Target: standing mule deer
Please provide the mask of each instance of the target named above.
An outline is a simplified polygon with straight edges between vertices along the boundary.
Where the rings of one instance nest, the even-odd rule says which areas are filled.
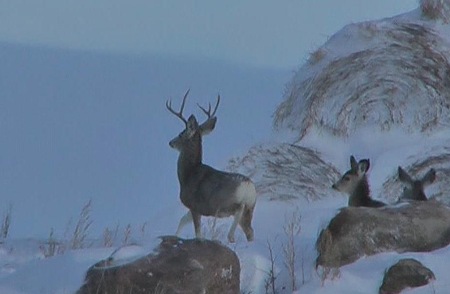
[[[404,188],[402,197],[399,199],[404,200],[411,200],[426,201],[427,198],[424,192],[424,188],[434,182],[436,178],[436,171],[432,168],[419,180],[412,178],[404,169],[399,166],[398,169],[398,175],[401,182],[405,183],[407,187]]]
[[[350,196],[349,198],[348,205],[351,206],[378,207],[385,206],[385,204],[377,200],[373,200],[370,196],[370,190],[368,180],[366,174],[370,166],[370,162],[369,159],[363,159],[357,162],[353,155],[350,158],[350,163],[351,169],[346,172],[339,181],[332,185],[332,188],[341,192],[346,193]]]
[[[207,165],[202,163],[202,137],[214,129],[217,119],[215,115],[220,101],[220,95],[217,99],[217,103],[212,112],[210,103],[208,110],[198,105],[207,116],[206,121],[199,125],[193,114],[186,120],[182,115],[189,89],[184,96],[179,113],[173,110],[170,101],[166,101],[166,106],[169,111],[184,122],[185,128],[179,135],[169,142],[170,146],[179,151],[177,171],[180,188],[180,200],[190,211],[180,220],[177,235],[183,226],[192,219],[194,224],[196,237],[201,239],[201,216],[227,217],[233,215],[234,219],[228,234],[229,243],[235,242],[234,233],[238,223],[243,230],[248,241],[252,241],[254,236],[251,223],[256,200],[256,192],[254,184],[248,177],[235,173],[229,173],[217,170]]]

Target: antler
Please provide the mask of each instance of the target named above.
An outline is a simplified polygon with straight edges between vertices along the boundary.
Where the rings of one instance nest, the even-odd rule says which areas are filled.
[[[218,95],[217,100],[217,102],[213,112],[211,114],[211,105],[212,104],[208,103],[208,110],[207,110],[201,106],[202,105],[197,104],[200,109],[207,115],[208,119],[209,119],[214,116],[218,108],[220,101],[220,95]]]
[[[166,108],[173,114],[179,118],[187,125],[187,120],[184,118],[182,113],[184,109],[186,99],[189,93],[190,89],[188,89],[183,98],[183,99],[180,110],[179,112],[174,111],[171,106],[171,101],[169,100],[166,101]]]
[[[218,95],[216,106],[215,106],[213,111],[211,114],[211,106],[210,102],[207,110],[198,104],[197,104],[202,111],[207,115],[207,117],[206,121],[202,123],[199,127],[202,136],[205,135],[209,134],[215,127],[215,126],[217,119],[215,116],[215,114],[218,108],[218,106],[220,102],[220,95]]]

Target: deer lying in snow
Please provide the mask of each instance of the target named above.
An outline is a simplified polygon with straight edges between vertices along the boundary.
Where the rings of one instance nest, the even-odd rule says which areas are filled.
[[[183,226],[192,219],[194,225],[196,237],[201,239],[201,216],[227,217],[233,215],[234,219],[228,234],[229,243],[235,242],[234,234],[238,223],[243,230],[248,241],[253,241],[254,234],[251,223],[256,200],[256,191],[253,182],[246,176],[235,173],[229,173],[217,170],[207,165],[202,163],[202,137],[213,130],[217,120],[215,116],[220,100],[218,95],[217,103],[212,113],[210,104],[208,110],[198,105],[207,116],[206,121],[199,125],[193,114],[186,120],[182,115],[189,89],[184,96],[179,113],[173,110],[170,101],[167,101],[166,106],[169,111],[184,122],[186,128],[168,144],[179,152],[177,171],[180,188],[180,200],[190,211],[180,220],[177,235]]]
[[[350,158],[350,163],[351,169],[346,172],[339,181],[332,185],[332,188],[341,192],[346,193],[350,196],[349,198],[348,205],[351,206],[377,207],[381,207],[387,205],[379,201],[373,200],[370,196],[370,190],[368,180],[366,174],[370,166],[370,162],[369,159],[363,159],[357,162],[353,155]]]
[[[403,169],[399,165],[398,170],[398,174],[400,181],[408,185],[404,189],[402,197],[399,199],[404,200],[409,200],[426,201],[427,198],[424,192],[424,188],[434,182],[436,178],[436,172],[432,167],[420,180],[414,179]]]

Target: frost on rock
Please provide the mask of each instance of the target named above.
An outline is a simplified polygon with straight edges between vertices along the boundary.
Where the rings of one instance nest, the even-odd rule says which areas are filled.
[[[438,129],[448,128],[450,124],[450,65],[448,61],[450,45],[432,29],[433,22],[409,22],[396,18],[348,25],[335,35],[317,51],[322,52],[317,59],[313,53],[308,63],[301,67],[287,87],[284,100],[278,107],[274,115],[274,126],[278,129],[287,129],[298,133],[298,139],[302,138],[311,130],[315,128],[342,137],[347,137],[360,128],[370,127],[385,132],[397,126],[407,132],[419,132],[427,134]]]
[[[231,265],[227,268],[222,268],[221,274],[221,278],[226,279],[227,279],[227,280],[232,278],[232,265]]]
[[[413,156],[407,159],[405,166],[402,166],[413,178],[419,178],[426,174],[431,168],[436,169],[436,179],[429,187],[425,189],[425,193],[428,199],[435,199],[450,206],[450,193],[448,187],[450,187],[450,141],[446,140],[442,145],[429,147]],[[399,180],[397,174],[393,174],[383,183],[382,192],[385,198],[391,203],[399,200],[398,196],[402,194],[404,186]]]
[[[304,199],[310,201],[320,199],[330,195],[330,188],[333,183],[339,176],[339,172],[330,164],[324,161],[320,158],[320,154],[310,149],[291,144],[278,144],[280,145],[268,146],[260,145],[252,147],[244,157],[231,159],[227,170],[241,173],[250,177],[255,183],[258,195],[269,200],[279,200]]]

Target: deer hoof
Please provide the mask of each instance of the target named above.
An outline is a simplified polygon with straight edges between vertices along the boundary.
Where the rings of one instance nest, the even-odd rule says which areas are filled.
[[[234,236],[230,235],[228,235],[228,239],[229,243],[235,243],[235,239]]]
[[[246,233],[247,242],[248,240],[249,242],[254,240],[254,234],[253,229],[250,228]]]

